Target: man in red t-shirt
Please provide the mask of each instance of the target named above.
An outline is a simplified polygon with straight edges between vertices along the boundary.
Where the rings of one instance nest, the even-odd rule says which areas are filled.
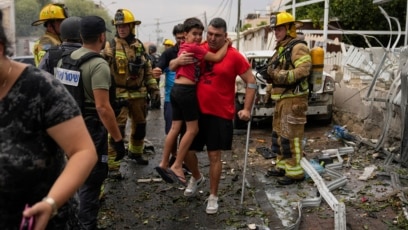
[[[215,63],[206,61],[202,62],[202,73],[197,84],[197,96],[200,110],[199,127],[199,132],[191,145],[190,149],[196,151],[202,151],[204,146],[206,147],[210,163],[209,175],[210,181],[210,193],[206,210],[207,214],[215,214],[218,210],[218,188],[222,169],[221,154],[223,150],[231,150],[233,133],[233,122],[235,110],[235,79],[238,74],[246,83],[247,86],[244,109],[239,111],[238,115],[240,119],[248,121],[250,117],[252,103],[255,95],[256,87],[256,81],[254,77],[249,62],[235,48],[229,47],[225,56],[220,62]],[[202,46],[211,52],[215,52],[221,48],[225,44],[227,36],[227,28],[225,20],[218,18],[214,18],[209,24],[207,34],[207,42]],[[198,167],[198,162],[195,152],[190,151],[185,157],[185,162],[192,173],[192,176],[184,193],[185,196],[192,196],[196,191],[198,186],[202,184],[202,176]],[[173,70],[174,66],[184,65],[192,62],[190,54],[184,54],[173,60],[170,66]]]
[[[202,39],[202,34],[204,30],[204,26],[198,18],[189,18],[184,21],[184,33],[185,39],[181,43],[179,53],[184,52],[188,52],[194,54],[195,63],[181,66],[176,70],[176,76],[173,87],[171,91],[172,119],[172,126],[166,137],[162,160],[159,166],[155,168],[165,181],[170,182],[177,182],[184,186],[187,186],[182,166],[184,160],[184,156],[188,153],[190,145],[198,131],[198,123],[199,113],[196,88],[196,83],[201,75],[200,64],[202,60],[217,62],[223,59],[226,53],[230,42],[224,42],[223,47],[219,49],[216,53],[210,52],[206,49],[200,46]],[[186,127],[185,132],[181,138],[176,159],[170,169],[167,169],[168,159],[184,123]],[[200,180],[205,180],[202,176]]]

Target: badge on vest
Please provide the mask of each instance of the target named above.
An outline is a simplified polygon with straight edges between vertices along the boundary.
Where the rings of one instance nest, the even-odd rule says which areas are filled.
[[[80,79],[80,71],[70,70],[57,67],[55,68],[54,69],[54,74],[57,79],[61,81],[64,85],[78,86]]]

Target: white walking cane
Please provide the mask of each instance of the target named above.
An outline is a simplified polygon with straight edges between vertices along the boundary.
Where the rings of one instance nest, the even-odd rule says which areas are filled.
[[[246,170],[247,166],[247,162],[249,146],[249,140],[251,125],[252,116],[255,105],[257,89],[255,89],[255,94],[253,99],[251,111],[250,116],[250,118],[247,125],[247,132],[246,141],[244,166],[242,180],[241,199],[241,207],[242,207],[244,195],[245,184]]]

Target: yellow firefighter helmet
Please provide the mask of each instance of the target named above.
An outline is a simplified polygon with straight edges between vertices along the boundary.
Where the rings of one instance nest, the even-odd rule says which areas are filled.
[[[174,46],[174,42],[173,41],[169,39],[165,39],[163,43],[163,45],[172,46]]]
[[[285,12],[274,12],[276,13],[272,13],[270,19],[270,26],[272,29],[278,26],[285,25],[285,26],[287,30],[287,34],[292,37],[295,38],[297,37],[296,30],[298,28],[304,25],[303,24],[303,23],[299,21],[295,21],[294,17],[289,13]]]
[[[113,21],[112,19],[112,24],[116,26],[117,25],[132,23],[133,23],[136,25],[140,25],[141,23],[141,21],[139,20],[135,20],[135,18],[131,12],[129,10],[125,9],[118,9],[115,14]]]
[[[57,4],[53,3],[55,4],[49,4],[43,7],[39,15],[39,20],[35,21],[30,25],[35,26],[37,26],[46,22],[46,21],[53,20],[63,20],[68,17],[67,9],[65,8],[64,4]]]

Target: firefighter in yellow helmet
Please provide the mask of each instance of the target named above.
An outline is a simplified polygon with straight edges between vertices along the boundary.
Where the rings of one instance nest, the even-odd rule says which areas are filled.
[[[173,41],[169,39],[165,39],[163,43],[163,44],[165,48],[166,49],[167,49],[174,46],[174,42]]]
[[[34,57],[35,65],[38,66],[42,58],[50,47],[55,46],[61,44],[61,40],[59,36],[60,34],[60,25],[63,20],[68,17],[67,9],[65,8],[63,4],[53,4],[49,4],[43,7],[39,15],[39,19],[35,21],[30,25],[37,26],[43,24],[46,29],[45,34],[37,40],[34,46],[33,53]]]
[[[131,132],[129,139],[128,152],[128,157],[136,161],[136,163],[143,165],[147,165],[149,161],[142,157],[144,146],[144,140],[146,132],[146,119],[148,108],[148,96],[154,100],[159,100],[160,92],[156,81],[152,75],[152,66],[142,42],[135,37],[136,25],[140,25],[141,21],[135,19],[132,13],[126,9],[118,9],[115,14],[112,22],[116,29],[116,33],[114,38],[111,42],[107,42],[103,54],[109,63],[116,85],[116,97],[122,106],[117,117],[117,121],[123,134],[124,133],[126,124],[128,117],[130,118]]]
[[[308,80],[312,67],[311,58],[307,44],[303,41],[297,39],[296,29],[302,25],[300,21],[295,21],[294,17],[289,13],[285,12],[278,12],[271,15],[270,22],[270,26],[273,31],[277,43],[275,47],[276,51],[268,64],[267,75],[268,82],[272,83],[271,99],[276,101],[273,117],[272,138],[272,151],[277,154],[277,162],[275,167],[268,171],[267,176],[278,176],[278,184],[287,185],[304,179],[304,171],[300,164],[303,152],[302,142],[304,133],[304,127],[306,123],[306,114],[308,106],[309,85]]]

